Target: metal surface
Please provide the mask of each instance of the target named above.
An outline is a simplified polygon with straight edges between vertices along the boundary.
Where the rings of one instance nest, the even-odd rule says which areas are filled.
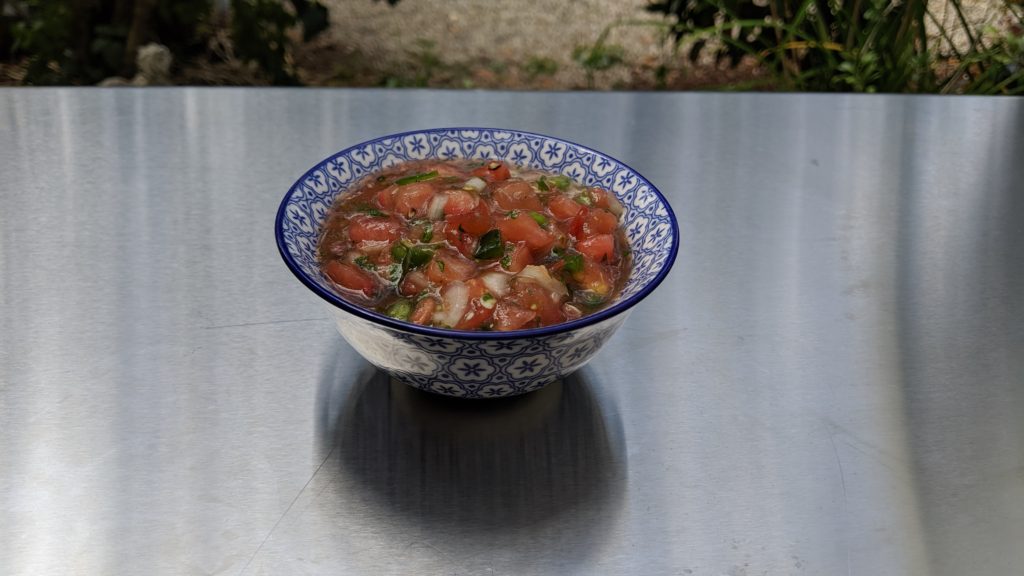
[[[0,90],[0,574],[336,574],[1009,575],[1024,568],[1024,100],[806,95],[616,94],[180,89],[121,90]],[[459,124],[504,126],[549,133],[601,149],[628,162],[662,188],[680,216],[684,243],[675,270],[590,365],[567,382],[519,401],[464,407],[388,384],[337,337],[320,301],[291,277],[273,247],[272,219],[278,200],[296,176],[333,151],[373,136],[407,129]]]

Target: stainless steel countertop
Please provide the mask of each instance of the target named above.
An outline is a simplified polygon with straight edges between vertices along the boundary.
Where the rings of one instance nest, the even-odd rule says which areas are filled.
[[[125,89],[0,89],[0,574],[363,574],[970,575],[1024,574],[1024,99],[768,94],[612,94],[343,90]],[[683,242],[675,270],[591,364],[568,381],[519,400],[463,406],[391,385],[337,336],[321,302],[290,275],[276,252],[272,231],[276,205],[294,179],[321,158],[368,137],[444,124],[502,126],[552,134],[604,150],[637,168],[664,191],[680,218]]]

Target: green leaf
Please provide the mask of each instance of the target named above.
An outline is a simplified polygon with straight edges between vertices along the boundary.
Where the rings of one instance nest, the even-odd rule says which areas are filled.
[[[497,258],[502,255],[503,249],[503,245],[500,231],[496,229],[492,229],[483,235],[473,256],[478,259],[490,259]]]
[[[421,238],[421,242],[430,242],[433,237],[433,223],[429,221],[426,222]]]
[[[538,212],[532,211],[527,214],[539,225],[545,229],[548,225],[548,220],[546,216]]]
[[[538,187],[541,191],[548,192],[550,189],[545,176],[541,176],[537,182]]]
[[[418,182],[427,181],[437,177],[438,174],[437,170],[418,174],[401,178],[394,182],[398,185],[405,185]]]
[[[366,255],[363,255],[356,258],[355,262],[360,268],[368,270],[372,270],[375,268]]]

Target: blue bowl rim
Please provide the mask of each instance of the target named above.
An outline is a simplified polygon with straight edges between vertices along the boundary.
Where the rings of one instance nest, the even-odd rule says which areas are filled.
[[[584,145],[560,138],[523,130],[488,127],[443,127],[407,131],[378,137],[352,145],[323,159],[308,170],[290,186],[279,206],[275,221],[275,233],[278,250],[288,268],[304,285],[330,304],[365,320],[397,330],[435,338],[492,341],[543,337],[571,331],[598,323],[622,313],[636,305],[661,284],[673,266],[677,256],[679,245],[679,227],[674,212],[661,191],[635,169],[614,157]],[[633,173],[654,192],[666,210],[672,228],[672,244],[669,255],[656,276],[632,296],[603,309],[575,320],[538,328],[500,332],[496,331],[474,331],[434,328],[397,320],[349,302],[332,291],[324,289],[315,281],[308,277],[291,255],[285,245],[282,225],[291,196],[301,182],[305,181],[313,172],[322,168],[333,158],[381,141],[415,135],[452,132],[452,131],[509,132],[537,137],[566,144],[616,162]]]

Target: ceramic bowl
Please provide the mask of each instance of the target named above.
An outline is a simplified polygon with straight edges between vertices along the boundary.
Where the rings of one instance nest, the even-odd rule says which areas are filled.
[[[380,137],[345,149],[317,164],[294,183],[282,200],[276,219],[276,239],[282,258],[298,279],[327,303],[341,335],[365,359],[403,383],[438,394],[469,398],[487,398],[511,396],[536,390],[575,371],[589,361],[628,317],[629,311],[655,289],[668,273],[677,254],[679,241],[678,224],[665,198],[651,183],[627,165],[596,150],[558,138],[514,130],[486,128],[445,128],[416,131]],[[503,332],[475,332],[425,327],[391,318],[348,302],[338,294],[317,266],[316,248],[320,227],[337,196],[372,172],[407,160],[460,158],[501,159],[518,165],[563,174],[582,184],[610,189],[625,207],[624,225],[633,253],[633,269],[620,295],[609,307],[576,320],[541,328]]]

